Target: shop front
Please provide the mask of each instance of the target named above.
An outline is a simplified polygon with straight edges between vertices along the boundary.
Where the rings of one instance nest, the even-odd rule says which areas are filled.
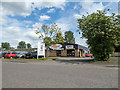
[[[45,54],[47,58],[47,56],[50,57],[83,57],[84,56],[84,52],[82,51],[84,51],[81,47],[80,49],[80,45],[76,44],[64,43],[62,44],[57,44],[50,46],[50,49],[47,53],[47,50]],[[83,46],[82,45],[82,47],[83,47]]]

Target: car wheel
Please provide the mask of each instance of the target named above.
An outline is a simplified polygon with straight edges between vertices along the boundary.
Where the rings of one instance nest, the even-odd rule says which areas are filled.
[[[12,55],[10,58],[11,59],[13,59]]]

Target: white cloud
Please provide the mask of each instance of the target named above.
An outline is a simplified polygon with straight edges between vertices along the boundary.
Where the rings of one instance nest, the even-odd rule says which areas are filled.
[[[20,3],[16,2],[3,2],[2,4],[2,8],[5,10],[6,14],[6,15],[10,15],[15,16],[13,15],[19,14],[17,15],[27,16],[31,14],[32,10],[34,10],[34,8],[32,8],[32,3],[30,2],[25,3],[27,2],[18,2]]]
[[[53,7],[60,8],[63,10],[64,10],[65,2],[67,0],[61,0],[63,1],[59,0],[51,0],[53,1],[45,0],[47,1],[43,0],[40,0],[40,2],[34,2],[34,6],[32,7],[35,7],[39,9],[40,10],[44,8],[49,8]]]
[[[82,18],[82,15],[78,14],[74,14],[74,18],[77,19]]]
[[[3,8],[5,13],[7,14],[5,15],[12,15],[13,16],[17,14],[22,16],[26,16],[25,17],[30,15],[31,14],[34,9],[35,11],[35,8],[38,8],[40,10],[44,8],[49,8],[53,7],[60,8],[63,10],[64,10],[65,2],[65,0],[63,0],[61,3],[60,0],[53,0],[54,2],[49,1],[51,2],[46,1],[48,2],[43,1],[45,0],[41,0],[38,2],[2,2],[2,8]]]
[[[33,41],[38,39],[38,35],[34,33],[36,32],[32,30],[27,30],[24,28],[13,26],[9,26],[11,27],[6,27],[2,29],[2,42],[9,42],[11,45],[12,46],[16,48],[19,42],[21,41],[30,42],[32,45],[33,48],[37,43],[33,43],[35,42]]]
[[[73,9],[77,9],[77,8],[76,4],[73,8]]]
[[[50,18],[51,17],[47,15],[44,15],[40,16],[39,22],[40,21],[49,20]]]
[[[32,25],[34,31],[35,30],[38,28],[41,29],[41,26],[44,24],[40,23],[36,23]]]
[[[61,28],[62,33],[64,34],[64,32],[70,30],[70,26],[69,28],[70,25],[66,23],[62,23],[58,22],[56,23],[59,28]]]
[[[49,13],[55,12],[55,9],[51,9],[46,12]]]
[[[71,25],[69,21],[68,22],[67,18],[62,18],[58,20],[57,19],[56,23],[59,28],[61,28],[62,33],[64,34],[64,32],[70,30],[71,29]]]
[[[97,12],[97,10],[102,10],[106,7],[101,3],[103,2],[98,3],[90,2],[80,2],[80,6],[82,6],[82,8],[80,10],[80,14],[82,15],[84,15],[82,14],[87,15],[86,12],[88,12],[90,14],[94,12]]]
[[[0,29],[0,34],[2,34],[2,40],[0,41],[5,42],[9,42],[11,45],[12,46],[16,48],[18,44],[19,40],[20,41],[30,42],[32,45],[32,47],[36,47],[36,44],[38,43],[33,42],[37,39],[38,39],[38,35],[34,33],[36,32],[32,29],[24,27],[26,22],[22,21],[22,22],[15,19],[7,18],[8,19],[5,21],[9,21],[5,24],[4,25],[6,26],[1,28],[3,29]],[[34,27],[37,25],[41,25],[39,24],[35,24]],[[35,40],[33,40],[34,38]]]

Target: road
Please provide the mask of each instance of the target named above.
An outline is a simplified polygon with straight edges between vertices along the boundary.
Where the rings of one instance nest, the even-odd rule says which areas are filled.
[[[117,88],[118,86],[118,69],[119,68],[115,67],[114,68],[95,65],[91,64],[83,63],[76,64],[78,63],[63,63],[65,62],[56,61],[50,60],[52,61],[26,62],[3,62],[2,65],[2,71],[3,69],[2,78],[2,87],[5,88]]]

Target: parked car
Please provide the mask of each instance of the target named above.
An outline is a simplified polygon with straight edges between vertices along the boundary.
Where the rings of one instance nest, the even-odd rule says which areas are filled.
[[[0,59],[2,57],[2,53],[0,51]]]
[[[33,58],[37,58],[37,51],[33,52],[28,52],[25,56],[26,59]]]
[[[92,57],[92,54],[88,53],[86,53],[85,56],[88,57]]]
[[[6,56],[3,57],[8,58],[13,58],[19,53],[15,52],[10,52],[4,55]]]
[[[1,53],[0,51],[0,58],[4,58],[4,57],[6,53],[6,52]]]
[[[5,52],[3,52],[2,55],[3,59],[7,53]]]
[[[27,53],[19,53],[15,56],[13,57],[15,58],[25,58],[26,54]]]

